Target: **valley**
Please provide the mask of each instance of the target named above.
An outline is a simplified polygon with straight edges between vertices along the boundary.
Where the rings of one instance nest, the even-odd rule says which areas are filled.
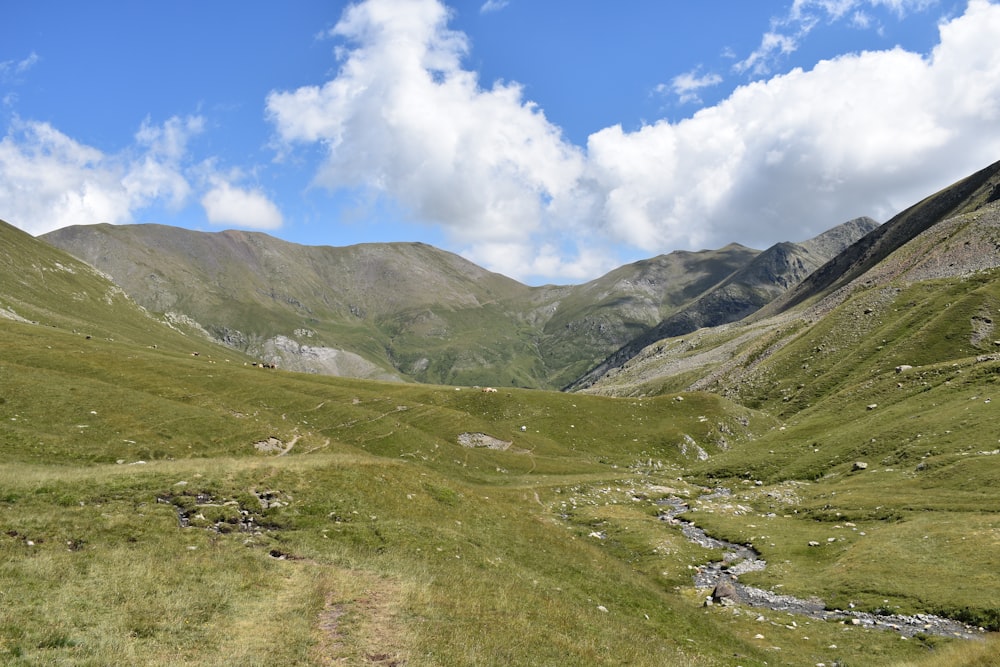
[[[803,275],[782,271],[753,309],[712,313],[706,304],[732,304],[757,269],[794,254],[736,248],[649,260],[583,286],[528,288],[426,246],[304,250],[245,233],[197,235],[139,226],[65,230],[60,248],[76,237],[81,258],[0,223],[0,660],[6,664],[293,665],[990,665],[998,653],[1000,484],[1000,210],[1000,163],[926,199],[875,229],[853,226],[834,254]],[[351,373],[327,374],[266,355],[280,335],[310,349],[349,351]],[[391,290],[416,272],[434,289],[420,295]],[[736,574],[739,587],[705,605],[721,578]],[[159,245],[140,259],[141,238]]]

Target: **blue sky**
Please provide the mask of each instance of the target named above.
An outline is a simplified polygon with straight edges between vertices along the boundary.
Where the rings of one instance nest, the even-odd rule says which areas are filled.
[[[296,243],[338,245],[382,241],[425,241],[527,283],[576,283],[595,277],[623,263],[679,249],[717,248],[734,241],[762,249],[779,241],[801,241],[860,214],[882,220],[951,182],[1000,159],[1000,7],[996,0],[819,0],[690,2],[574,0],[365,0],[353,3],[307,0],[285,5],[257,0],[153,3],[100,0],[90,3],[39,1],[0,6],[0,218],[35,235],[71,224],[155,222],[201,230],[256,229]]]

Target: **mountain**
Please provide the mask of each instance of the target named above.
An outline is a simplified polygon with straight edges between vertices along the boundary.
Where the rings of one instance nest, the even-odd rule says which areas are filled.
[[[308,248],[255,233],[233,231],[209,234],[156,225],[100,226],[62,229],[43,238],[67,249],[114,277],[124,289],[149,310],[193,319],[215,339],[288,368],[383,379],[402,379],[394,363],[406,374],[435,376],[424,355],[405,343],[409,331],[428,340],[442,339],[461,323],[461,314],[474,310],[485,314],[523,287],[501,275],[489,273],[456,256],[421,244],[360,245],[347,248]],[[463,353],[475,358],[479,354],[471,344]]]
[[[762,315],[787,310],[805,302],[813,301],[850,283],[924,232],[944,221],[978,210],[1000,199],[1000,162],[997,162],[926,198],[901,212],[873,233],[865,237],[834,258],[782,298],[775,301]],[[976,266],[991,266],[990,256],[995,257],[995,247],[991,251],[990,244],[977,239],[969,241],[969,246],[988,253],[983,257],[976,258],[974,253],[951,253],[957,255],[949,273],[954,274],[970,270]],[[950,242],[948,252],[954,244]]]
[[[810,240],[800,243],[779,243],[754,257],[747,265],[733,273],[720,283],[711,287],[650,329],[640,334],[566,388],[572,390],[585,388],[610,371],[620,367],[641,352],[643,348],[661,339],[679,336],[704,328],[716,327],[743,319],[799,283],[827,261],[835,257],[852,243],[878,227],[878,223],[870,218],[864,217],[846,222]]]
[[[422,244],[394,243],[336,247],[299,246],[259,233],[235,231],[206,233],[150,224],[74,226],[41,237],[107,273],[139,304],[174,321],[196,326],[213,339],[287,369],[386,380],[412,380],[442,384],[559,387],[569,384],[615,350],[640,337],[671,316],[689,317],[692,302],[700,300],[703,324],[748,313],[802,276],[785,268],[756,269],[753,295],[705,297],[714,288],[737,289],[725,280],[755,262],[760,252],[734,244],[716,251],[676,252],[627,265],[583,285],[530,287],[481,268],[453,254]],[[803,267],[814,265],[813,255],[835,251],[837,235],[832,243],[818,244],[812,253],[795,245],[796,261]],[[838,235],[859,234],[863,226],[847,225]]]
[[[207,340],[188,336],[184,325],[174,325],[142,308],[105,274],[69,254],[40,241],[5,222],[0,221],[0,318],[68,332],[90,339],[117,340],[169,350],[186,352],[203,348]]]
[[[560,387],[574,380],[613,350],[647,331],[659,321],[680,309],[755,258],[759,251],[732,244],[718,250],[694,252],[679,251],[622,266],[597,279],[578,286],[559,289],[560,297],[550,308],[549,318],[540,320],[541,330],[537,336],[539,354],[547,366],[558,371],[550,375],[552,387]],[[534,293],[548,296],[550,289],[542,288]]]
[[[899,303],[899,294],[912,294],[913,285],[939,285],[935,281],[952,282],[959,293],[1000,265],[1000,161],[906,209],[847,248],[796,285],[741,322],[692,333],[682,339],[668,333],[657,340],[643,339],[647,346],[622,363],[591,379],[591,390],[599,393],[628,394],[710,388],[729,396],[741,396],[755,405],[760,398],[749,398],[763,380],[771,356],[805,338],[823,322],[828,328],[832,311],[848,318],[838,333],[829,333],[813,346],[821,351],[839,350],[856,363],[863,355],[844,352],[846,341],[860,342],[887,307],[899,312],[913,309],[916,302]],[[980,304],[960,325],[978,330],[968,354],[992,352],[992,307],[988,302]]]

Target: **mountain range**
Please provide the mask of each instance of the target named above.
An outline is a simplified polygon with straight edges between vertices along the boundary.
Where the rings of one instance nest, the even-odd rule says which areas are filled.
[[[41,237],[104,272],[141,306],[235,349],[290,370],[375,379],[452,384],[561,388],[615,366],[651,341],[742,319],[788,289],[878,225],[870,218],[858,218],[804,243],[782,243],[762,252],[734,244],[712,251],[672,253],[630,264],[582,285],[530,287],[483,269],[451,253],[418,243],[365,244],[347,247],[309,247],[285,242],[260,233],[233,231],[206,233],[152,224],[73,226]]]

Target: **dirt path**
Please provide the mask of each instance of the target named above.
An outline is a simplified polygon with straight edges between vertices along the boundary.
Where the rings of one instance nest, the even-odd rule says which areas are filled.
[[[287,444],[276,456],[283,456],[289,453],[302,436],[299,434],[295,434],[292,438]]]

